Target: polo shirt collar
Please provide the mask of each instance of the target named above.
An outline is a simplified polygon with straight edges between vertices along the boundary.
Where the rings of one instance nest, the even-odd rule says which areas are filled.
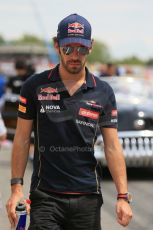
[[[94,75],[90,73],[87,67],[86,68],[86,83],[87,87],[92,88],[96,87],[96,83]]]
[[[50,71],[48,77],[49,80],[53,82],[60,81],[61,81],[61,79],[59,73],[59,64],[57,65],[52,69]]]
[[[95,78],[93,75],[93,74],[90,73],[87,67],[85,68],[86,72],[86,84],[85,84],[87,88],[90,87],[88,88],[92,88],[96,87],[96,83]],[[59,72],[59,63],[56,67],[51,70],[48,76],[48,79],[50,79],[50,81],[54,82],[58,81],[62,81],[61,80]]]

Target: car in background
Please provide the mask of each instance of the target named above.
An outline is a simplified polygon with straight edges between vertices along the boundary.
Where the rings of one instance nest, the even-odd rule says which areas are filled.
[[[101,80],[107,81],[113,89],[115,93],[117,103],[118,111],[118,130],[119,138],[123,148],[125,156],[127,167],[149,167],[153,166],[153,79],[146,79],[142,77],[110,77],[104,78],[104,76]],[[102,165],[106,166],[107,164],[104,152],[102,136],[99,134],[96,141],[95,146],[95,155],[97,159]]]

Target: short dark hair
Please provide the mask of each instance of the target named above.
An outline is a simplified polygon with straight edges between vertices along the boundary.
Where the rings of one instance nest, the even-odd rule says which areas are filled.
[[[54,43],[59,41],[58,40],[58,39],[55,35],[52,39]]]
[[[27,65],[25,61],[23,60],[16,60],[15,65],[15,69],[27,69]]]

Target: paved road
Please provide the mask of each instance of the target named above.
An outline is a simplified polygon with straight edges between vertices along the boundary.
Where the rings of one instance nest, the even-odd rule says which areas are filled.
[[[133,192],[134,200],[132,205],[134,213],[134,217],[130,225],[125,230],[153,230],[153,207],[152,209],[153,203],[153,170],[150,169],[146,170],[142,170],[138,169],[136,170],[128,170],[129,182],[129,191]],[[115,208],[115,203],[116,193],[114,185],[109,174],[107,170],[104,170],[103,174],[102,191],[103,189],[104,204],[102,210],[102,222],[103,230],[121,230],[125,229],[116,223]],[[0,190],[2,198],[2,205],[0,202],[0,230],[10,230],[5,209],[5,204],[10,194],[10,188],[9,184],[10,174],[10,149],[2,148],[0,151]],[[28,188],[30,181],[30,177],[32,170],[32,166],[29,161],[26,172],[25,179],[25,195],[28,196]]]

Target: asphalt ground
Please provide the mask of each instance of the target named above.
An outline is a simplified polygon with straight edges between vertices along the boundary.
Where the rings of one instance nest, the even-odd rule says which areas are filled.
[[[153,230],[153,169],[128,169],[129,190],[133,195],[133,200],[132,207],[134,215],[133,219],[129,225],[129,226],[125,228],[119,225],[116,220],[115,208],[116,198],[116,191],[110,175],[107,169],[103,169],[102,182],[102,188],[104,203],[102,207],[101,216],[102,230],[121,230],[125,229],[130,230]],[[11,151],[11,147],[12,146],[8,145],[1,148],[0,153],[0,196],[1,194],[0,203],[0,230],[10,230],[10,227],[6,212],[5,207],[6,202],[10,195],[10,187],[9,183],[10,177],[10,167]],[[25,182],[24,191],[25,197],[28,197],[28,193],[29,189],[30,179],[32,171],[32,164],[29,160],[29,163],[28,163],[24,180]],[[29,217],[28,216],[27,226],[29,221]]]

